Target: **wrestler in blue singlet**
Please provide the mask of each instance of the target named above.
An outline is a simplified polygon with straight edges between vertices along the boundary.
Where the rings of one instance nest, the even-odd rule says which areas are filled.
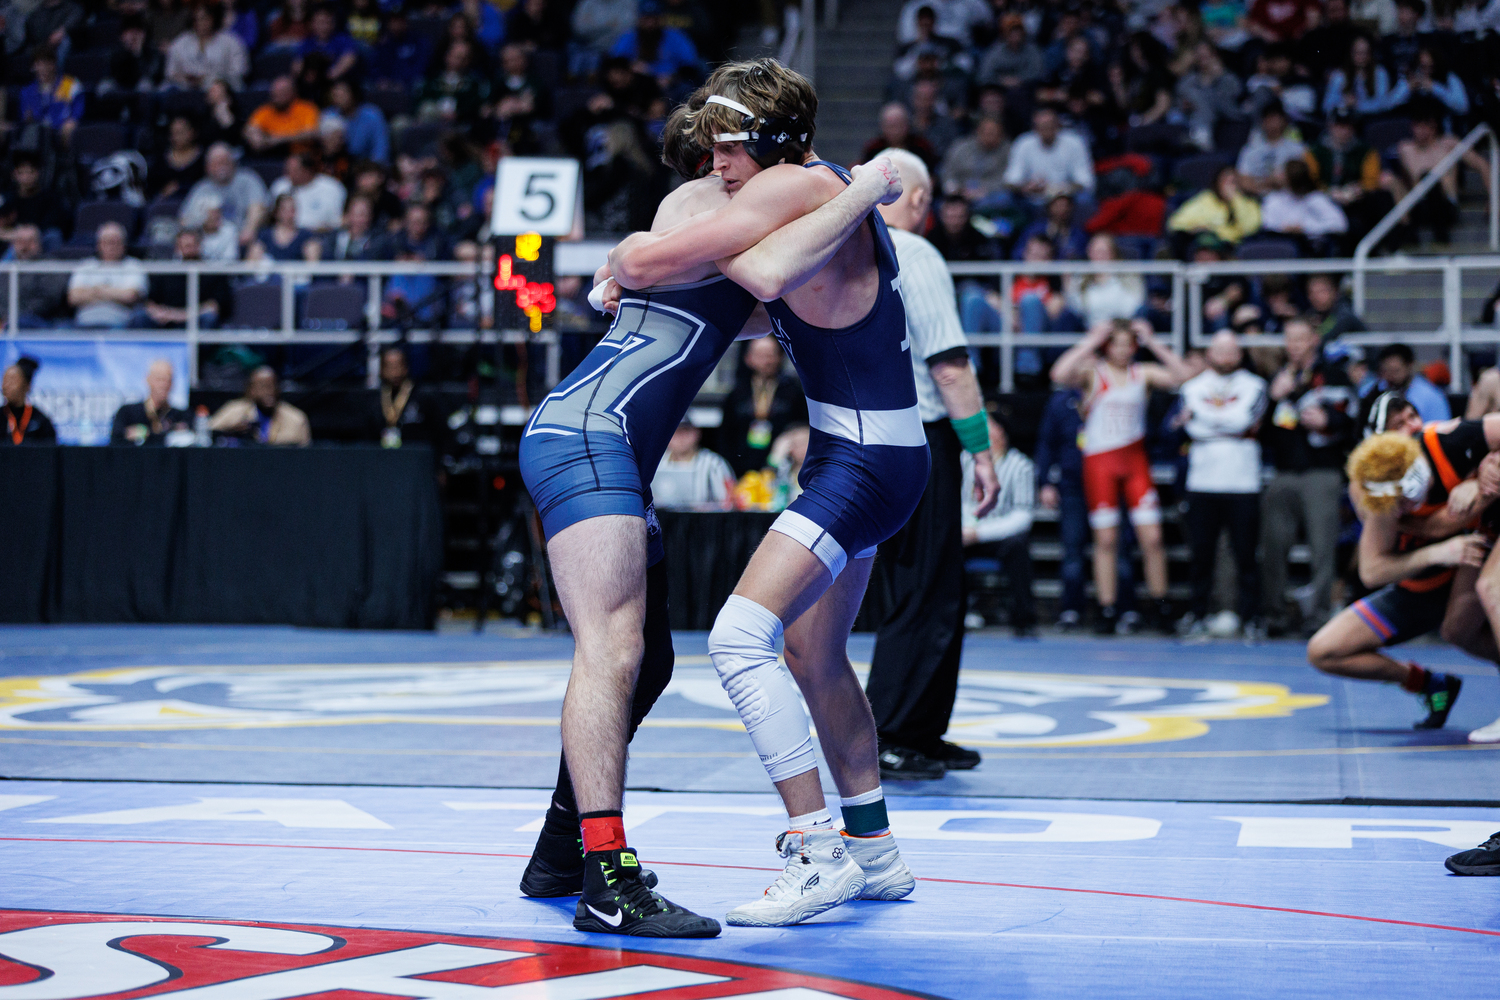
[[[519,458],[522,474],[549,539],[572,524],[594,517],[621,514],[644,518],[648,535],[642,660],[631,705],[630,738],[668,684],[675,668],[668,607],[667,577],[660,528],[651,504],[649,484],[670,439],[702,385],[741,330],[757,303],[753,296],[720,275],[703,281],[625,293],[609,333],[535,410],[522,437]],[[524,895],[549,897],[578,893],[583,879],[577,808],[566,760],[560,761],[557,785],[538,842],[520,884]]]
[[[836,330],[815,327],[798,318],[782,299],[767,303],[774,334],[791,356],[806,394],[810,426],[809,451],[798,476],[803,492],[772,526],[808,546],[837,578],[849,558],[873,557],[877,545],[896,533],[907,522],[926,488],[930,464],[927,443],[919,413],[896,254],[880,213],[869,213],[880,281],[876,304],[859,323]],[[806,167],[827,166],[848,184],[852,178],[841,166],[813,160]]]
[[[604,340],[537,406],[523,434],[519,456],[523,478],[541,516],[548,539],[570,525],[597,516],[623,514],[646,518],[648,528],[648,565],[655,565],[663,556],[659,530],[650,501],[649,484],[672,436],[700,388],[742,328],[757,303],[751,294],[721,275],[700,282],[625,292],[616,318]]]

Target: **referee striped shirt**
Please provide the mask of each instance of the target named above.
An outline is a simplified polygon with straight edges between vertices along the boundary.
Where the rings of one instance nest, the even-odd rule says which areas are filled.
[[[1015,448],[1009,448],[996,467],[999,490],[998,501],[994,509],[982,519],[975,520],[973,458],[966,452],[962,457],[964,475],[962,499],[963,503],[963,527],[976,530],[980,542],[1000,541],[1028,532],[1032,524],[1035,501],[1035,466],[1031,459]]]
[[[957,309],[954,281],[946,263],[935,247],[922,237],[891,226],[890,234],[897,256],[917,391],[920,419],[925,423],[943,420],[948,416],[947,408],[930,373],[929,361],[967,359],[967,343]]]

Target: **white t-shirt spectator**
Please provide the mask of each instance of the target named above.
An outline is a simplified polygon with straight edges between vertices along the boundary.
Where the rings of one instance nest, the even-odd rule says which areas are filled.
[[[918,39],[916,14],[923,6],[932,8],[935,15],[934,33],[939,36],[954,39],[966,45],[972,44],[972,30],[974,26],[993,21],[995,15],[983,0],[907,0],[900,12],[897,31],[897,39],[900,44],[910,44]]]
[[[961,457],[963,472],[962,503],[962,528],[975,530],[979,542],[1003,541],[1029,532],[1033,522],[1035,501],[1035,466],[1031,459],[1011,446],[996,467],[999,490],[996,506],[984,518],[975,519],[976,504],[974,497],[973,458],[967,451]]]
[[[182,222],[189,227],[201,227],[208,204],[215,203],[220,206],[225,220],[235,227],[243,226],[251,205],[263,205],[266,201],[266,186],[258,174],[246,168],[239,168],[230,183],[222,186],[208,176],[194,185],[182,210]]]
[[[278,178],[270,187],[267,202],[270,207],[281,194],[291,193],[296,205],[296,227],[316,232],[321,232],[338,229],[341,225],[346,198],[345,185],[325,174],[318,174],[308,183],[295,189],[287,177]]]
[[[119,262],[108,263],[94,258],[81,264],[69,279],[68,288],[69,292],[79,288],[108,287],[135,290],[138,294],[138,301],[143,301],[148,289],[148,278],[138,262],[131,257]],[[90,327],[123,327],[127,325],[133,312],[132,307],[114,302],[98,302],[79,307],[76,313],[76,325]]]
[[[1278,190],[1267,193],[1262,204],[1262,229],[1280,232],[1299,232],[1311,238],[1348,231],[1348,220],[1342,208],[1323,192],[1315,191],[1299,197],[1288,190]]]
[[[188,30],[177,36],[168,48],[165,75],[168,81],[181,86],[195,88],[202,87],[209,79],[223,79],[233,91],[241,89],[250,62],[244,43],[230,31],[219,32],[203,44],[194,31]]]
[[[1036,132],[1028,132],[1020,136],[1012,145],[1004,181],[1015,188],[1037,180],[1045,181],[1048,186],[1070,185],[1088,191],[1093,191],[1095,180],[1092,159],[1087,146],[1075,133],[1065,130],[1060,132],[1050,148],[1043,145]]]
[[[1242,494],[1261,492],[1261,446],[1254,432],[1267,406],[1267,383],[1260,377],[1242,368],[1224,376],[1209,368],[1185,383],[1180,390],[1183,407],[1190,416],[1184,428],[1191,441],[1186,487],[1189,492]]]
[[[687,462],[673,461],[670,454],[664,455],[651,482],[651,491],[656,505],[663,508],[688,507],[696,504],[721,503],[726,500],[735,481],[733,470],[724,458],[711,451],[701,449]]]
[[[1278,141],[1270,142],[1258,127],[1253,131],[1249,140],[1238,157],[1236,168],[1241,175],[1262,179],[1271,177],[1288,162],[1305,157],[1307,150],[1303,143],[1284,134]]]
[[[916,381],[920,419],[925,423],[946,419],[948,412],[928,367],[928,360],[951,357],[967,361],[967,342],[957,310],[953,278],[939,252],[925,238],[893,227],[890,234],[898,259],[910,350]]]
[[[1137,275],[1121,274],[1097,274],[1082,276],[1070,275],[1065,283],[1065,291],[1070,308],[1081,315],[1089,328],[1118,319],[1132,319],[1146,302],[1145,282]]]

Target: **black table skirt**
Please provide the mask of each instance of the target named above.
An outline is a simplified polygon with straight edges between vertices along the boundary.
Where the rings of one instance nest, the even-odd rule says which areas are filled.
[[[715,617],[733,591],[752,554],[778,515],[771,513],[744,511],[714,512],[689,512],[658,509],[666,552],[669,580],[671,626],[675,629],[705,631],[712,628]],[[856,631],[873,631],[880,618],[881,597],[871,585],[854,626]]]
[[[441,510],[430,451],[424,448],[212,448],[208,449],[0,447],[0,492],[9,511],[0,535],[0,566],[5,566],[0,622],[284,624],[352,628],[430,628],[443,554]]]

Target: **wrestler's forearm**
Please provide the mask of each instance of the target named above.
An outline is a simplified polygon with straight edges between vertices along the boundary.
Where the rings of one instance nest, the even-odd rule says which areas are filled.
[[[885,190],[882,184],[857,181],[834,198],[813,212],[778,229],[745,252],[718,261],[721,272],[764,302],[773,301],[803,285],[827,265],[856,229],[862,224]]]
[[[832,199],[803,168],[778,166],[765,170],[745,184],[727,205],[692,217],[661,231],[632,234],[610,251],[609,263],[613,276],[624,288],[637,289],[651,286],[672,275],[706,263],[717,261],[746,251],[779,228],[811,212]]]

